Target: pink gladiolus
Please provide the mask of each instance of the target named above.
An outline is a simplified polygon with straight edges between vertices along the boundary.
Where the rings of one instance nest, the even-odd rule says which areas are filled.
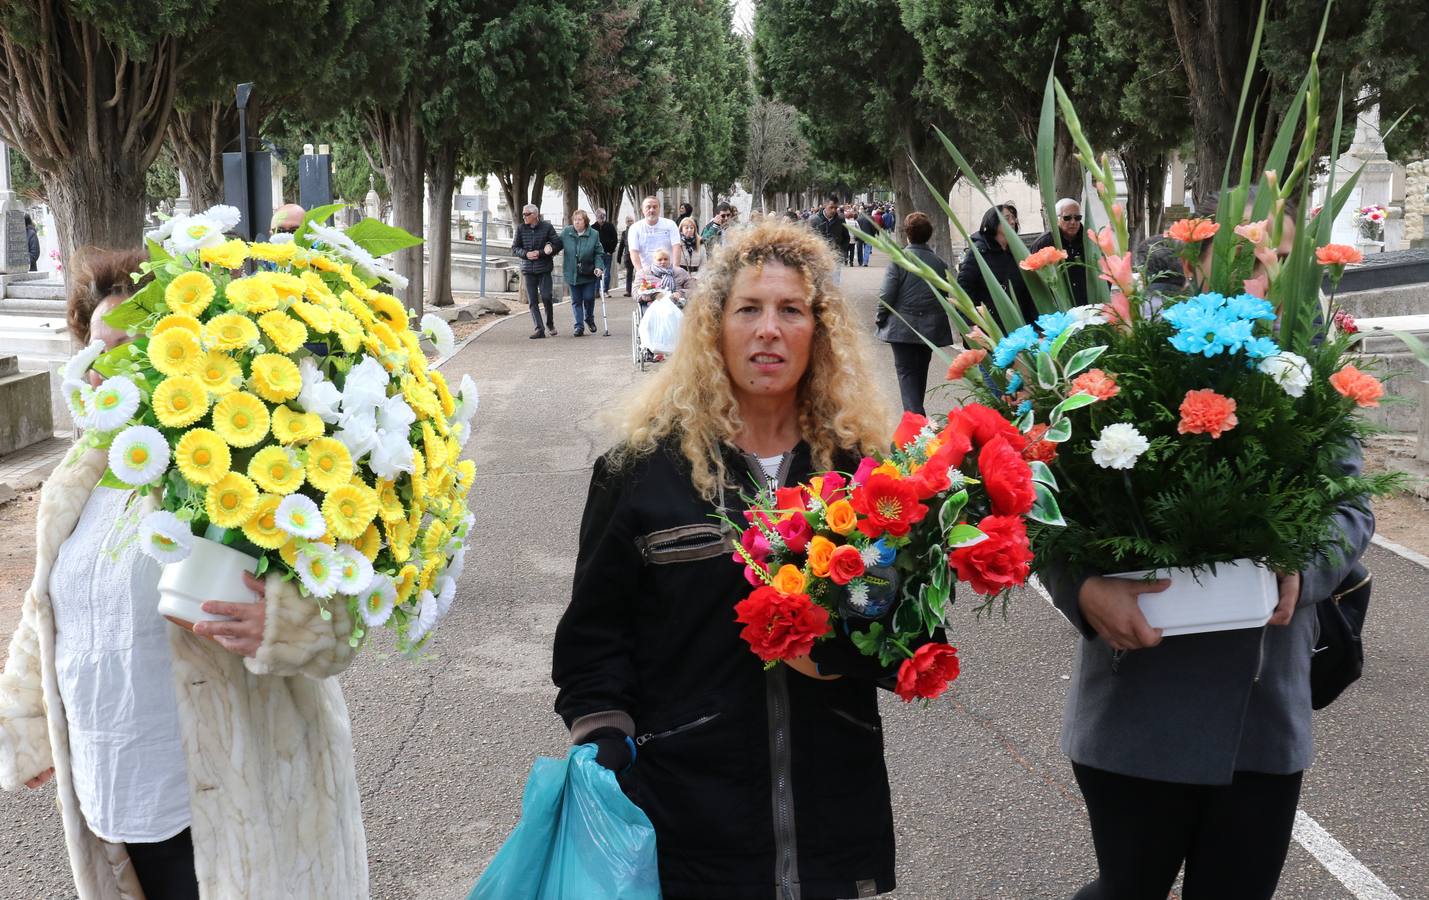
[[[1125,206],[1121,203],[1114,203],[1111,208],[1111,212],[1113,220],[1118,223],[1125,221]]]
[[[1125,331],[1130,331],[1132,324],[1132,318],[1130,300],[1123,292],[1113,291],[1110,297],[1109,302],[1103,305],[1103,313],[1109,321]]]
[[[1126,295],[1134,291],[1133,270],[1130,252],[1118,256],[1109,255],[1101,257],[1099,261],[1101,272],[1100,278],[1113,285]]]
[[[1101,250],[1104,255],[1115,255],[1118,249],[1117,245],[1116,236],[1111,226],[1108,225],[1093,234]]]
[[[1267,299],[1269,278],[1268,274],[1263,273],[1245,280],[1243,288],[1244,292],[1258,298]]]
[[[1254,251],[1256,258],[1265,268],[1269,274],[1273,275],[1278,272],[1280,262],[1277,249],[1263,246],[1257,246]]]
[[[1234,232],[1258,247],[1263,247],[1267,245],[1270,234],[1270,219],[1239,225],[1234,228]]]

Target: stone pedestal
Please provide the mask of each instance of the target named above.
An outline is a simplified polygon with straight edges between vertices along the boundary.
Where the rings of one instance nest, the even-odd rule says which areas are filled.
[[[54,432],[52,411],[50,401],[50,378],[47,372],[20,373],[16,356],[0,357],[0,457],[52,437]]]

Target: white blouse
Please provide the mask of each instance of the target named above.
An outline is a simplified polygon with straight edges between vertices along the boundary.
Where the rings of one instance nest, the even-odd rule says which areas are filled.
[[[137,513],[124,511],[130,492],[97,486],[90,497],[71,536],[61,546],[48,584],[56,625],[55,662],[67,723],[74,789],[87,824],[98,837],[111,842],[157,842],[174,836],[190,825],[189,791],[172,674],[167,621],[157,613],[159,564],[138,550]]]

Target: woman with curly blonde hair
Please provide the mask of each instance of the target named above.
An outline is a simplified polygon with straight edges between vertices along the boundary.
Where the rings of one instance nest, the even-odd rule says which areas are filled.
[[[721,521],[743,518],[744,496],[757,484],[794,485],[825,469],[853,471],[861,454],[887,442],[891,418],[874,389],[863,341],[832,277],[837,265],[826,243],[802,226],[772,221],[733,235],[715,252],[686,308],[677,354],[632,400],[623,417],[620,445],[597,461],[581,529],[571,603],[556,631],[553,678],[559,689],[556,705],[577,743],[590,743],[655,826],[664,898],[863,897],[894,888],[893,826],[875,684],[890,675],[838,634],[788,666],[765,667],[740,638],[733,607],[751,588],[730,558],[737,533]]]

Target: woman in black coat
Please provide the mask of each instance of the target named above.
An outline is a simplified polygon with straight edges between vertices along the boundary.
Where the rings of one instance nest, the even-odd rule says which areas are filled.
[[[933,352],[929,342],[940,348],[953,342],[952,330],[946,313],[929,283],[891,262],[887,267],[880,295],[881,304],[876,317],[877,338],[890,344],[904,410],[923,415],[929,368]],[[933,226],[926,214],[914,211],[905,217],[903,229],[908,241],[906,252],[919,258],[941,277],[946,275],[947,264],[929,248],[928,242],[933,233]]]
[[[1030,292],[1023,280],[1023,274],[1009,246],[998,211],[995,207],[989,209],[982,218],[978,231],[971,236],[970,241],[977,249],[1000,285],[1013,296],[1026,322],[1034,322],[1038,314]],[[958,269],[957,282],[977,304],[984,304],[996,314],[996,309],[971,246],[964,256]],[[1017,324],[1002,322],[1005,331],[1012,331]]]
[[[741,638],[733,607],[752,590],[732,556],[733,530],[721,525],[717,513],[740,522],[752,482],[794,485],[818,471],[856,467],[858,455],[886,442],[889,419],[864,389],[872,380],[847,303],[832,282],[836,261],[822,238],[801,225],[772,221],[729,235],[730,246],[709,265],[688,305],[679,351],[626,409],[621,444],[597,461],[581,529],[571,602],[555,633],[553,679],[559,689],[556,707],[577,743],[596,743],[598,762],[620,773],[621,785],[655,825],[663,897],[750,900],[868,896],[894,889],[894,834],[875,684],[890,675],[840,635],[820,642],[808,656],[767,669]]]

